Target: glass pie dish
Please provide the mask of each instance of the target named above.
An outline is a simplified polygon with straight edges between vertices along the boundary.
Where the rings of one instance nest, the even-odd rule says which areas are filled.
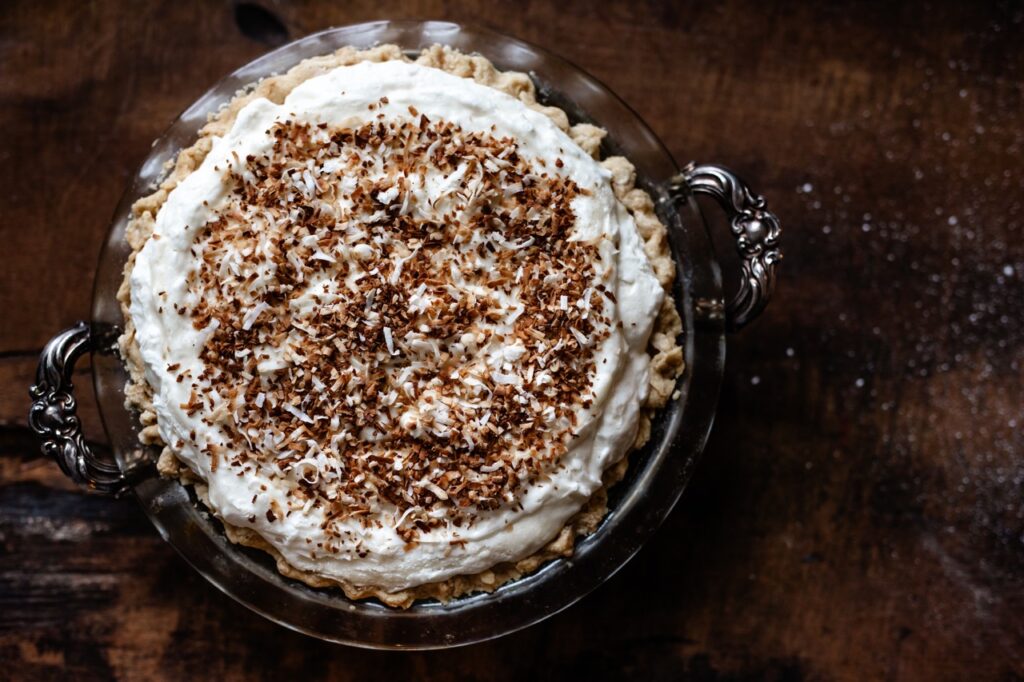
[[[680,169],[659,140],[629,107],[584,71],[541,49],[495,32],[448,23],[382,21],[328,30],[295,41],[244,66],[215,85],[182,114],[152,148],[118,206],[96,272],[91,321],[79,323],[55,336],[44,349],[32,395],[30,423],[65,473],[88,490],[102,494],[133,494],[162,536],[209,582],[251,609],[280,624],[323,639],[371,648],[424,649],[457,646],[501,636],[539,621],[571,605],[620,569],[665,519],[681,495],[712,425],[725,357],[725,332],[744,326],[764,309],[771,293],[780,254],[778,221],[761,199],[733,174],[720,166],[690,164]],[[123,406],[127,373],[115,345],[124,320],[116,295],[131,250],[124,236],[133,202],[149,193],[177,153],[192,144],[208,117],[240,90],[269,75],[283,72],[303,60],[347,46],[363,48],[391,42],[412,53],[438,43],[487,57],[500,69],[528,73],[536,85],[540,102],[564,109],[574,122],[591,122],[608,130],[601,156],[623,155],[636,166],[638,186],[649,192],[668,231],[677,274],[673,292],[683,324],[682,346],[686,364],[672,401],[656,415],[649,444],[631,454],[626,477],[609,490],[608,513],[595,532],[579,540],[573,555],[548,562],[538,570],[488,593],[466,596],[444,603],[425,601],[399,611],[372,600],[350,600],[338,589],[316,589],[280,575],[268,554],[229,542],[219,522],[198,502],[190,488],[156,473],[157,449],[140,446],[138,418]],[[710,233],[693,196],[711,195],[726,212],[742,263],[737,293],[726,301]],[[70,379],[75,361],[91,352],[94,388],[111,448],[101,453],[83,441]]]

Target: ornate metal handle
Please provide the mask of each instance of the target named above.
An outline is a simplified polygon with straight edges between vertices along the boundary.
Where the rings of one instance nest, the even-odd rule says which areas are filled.
[[[36,379],[29,392],[33,401],[28,416],[29,426],[42,438],[42,451],[56,460],[63,472],[79,485],[92,492],[109,495],[121,495],[129,486],[126,478],[112,459],[99,459],[83,437],[80,422],[76,414],[77,404],[73,394],[72,374],[75,362],[85,353],[97,348],[97,341],[87,323],[80,322],[51,339],[41,354]]]
[[[738,252],[742,260],[742,277],[739,290],[726,307],[726,327],[734,331],[744,326],[758,316],[770,300],[774,288],[777,267],[782,258],[779,242],[781,235],[781,228],[777,217],[768,210],[764,198],[752,192],[746,183],[728,169],[714,165],[697,165],[691,162],[668,185],[674,196],[688,191],[697,194],[705,194],[715,198],[730,219],[732,233],[736,240]]]

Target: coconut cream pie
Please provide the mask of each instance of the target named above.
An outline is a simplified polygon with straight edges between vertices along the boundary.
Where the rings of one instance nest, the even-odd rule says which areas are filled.
[[[394,45],[363,51],[348,49],[305,61],[284,75],[266,79],[215,114],[157,191],[136,204],[128,236],[134,251],[121,292],[127,326],[120,344],[131,373],[127,402],[141,413],[143,441],[164,445],[160,472],[190,482],[232,540],[271,552],[281,573],[316,586],[340,586],[352,598],[374,596],[393,606],[494,588],[572,550],[575,537],[592,531],[605,513],[605,489],[623,475],[627,453],[647,440],[650,416],[670,395],[682,366],[679,319],[668,292],[674,271],[663,228],[625,158],[597,159],[602,130],[587,124],[570,126],[564,111],[539,105],[527,75],[498,72],[487,60],[435,45],[411,61]]]

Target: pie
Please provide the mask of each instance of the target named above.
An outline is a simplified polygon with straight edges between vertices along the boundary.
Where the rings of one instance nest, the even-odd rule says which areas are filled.
[[[261,80],[212,116],[193,145],[180,153],[161,185],[134,205],[127,236],[133,250],[119,295],[127,324],[119,345],[131,375],[125,401],[140,414],[142,441],[161,446],[160,472],[190,484],[233,541],[270,552],[282,574],[317,587],[339,586],[351,598],[374,597],[394,607],[491,590],[573,550],[576,537],[593,531],[606,513],[606,489],[623,476],[628,454],[649,439],[651,416],[669,400],[683,366],[681,324],[670,292],[675,270],[664,229],[626,158],[599,158],[604,131],[587,123],[571,125],[564,111],[539,104],[528,75],[497,70],[488,60],[435,45],[411,59],[394,45],[360,51],[353,48],[306,60],[284,74]]]

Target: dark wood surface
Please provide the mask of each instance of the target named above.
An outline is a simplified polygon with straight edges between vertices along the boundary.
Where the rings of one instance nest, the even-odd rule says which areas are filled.
[[[0,10],[0,677],[22,679],[544,679],[845,680],[1007,680],[1024,678],[1024,240],[1024,89],[1024,12],[1018,3],[810,3],[525,1],[516,3],[415,1],[266,2],[280,26],[250,6],[176,0],[157,3],[4,2]],[[385,17],[447,18],[495,27],[555,50],[595,74],[638,110],[678,158],[723,162],[753,182],[784,221],[786,258],[777,298],[763,319],[732,339],[717,424],[685,498],[647,547],[617,576],[567,613],[500,641],[447,652],[413,654],[368,652],[317,642],[267,623],[207,585],[156,535],[134,502],[87,498],[40,456],[25,424],[26,395],[39,349],[54,332],[88,315],[92,274],[110,214],[137,162],[171,119],[218,78],[279,42],[326,27]],[[88,436],[104,440],[83,367],[79,393]]]

